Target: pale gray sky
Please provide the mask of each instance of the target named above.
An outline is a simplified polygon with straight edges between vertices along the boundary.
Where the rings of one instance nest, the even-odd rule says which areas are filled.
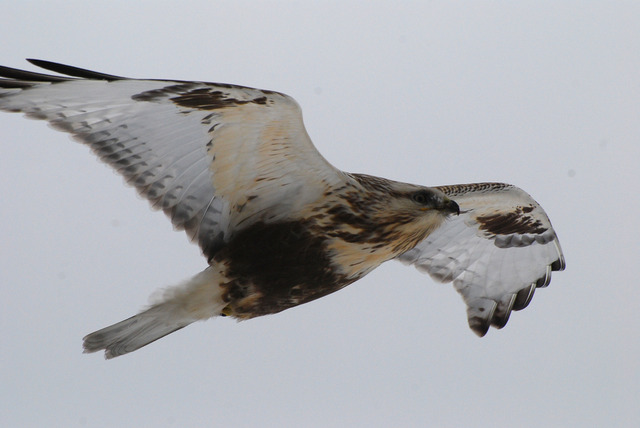
[[[549,289],[539,290],[527,310],[513,314],[507,327],[479,339],[468,329],[463,302],[450,285],[438,284],[415,270],[391,261],[342,292],[282,313],[242,323],[222,319],[196,324],[127,356],[110,361],[81,353],[81,336],[136,313],[155,289],[186,279],[206,266],[198,250],[159,213],[155,212],[84,147],[40,123],[9,114],[0,114],[0,335],[0,426],[9,427],[394,426],[475,427],[631,427],[638,423],[640,387],[640,299],[635,271],[640,250],[640,53],[639,2],[536,1],[328,2],[136,2],[24,1],[4,8],[0,36],[0,64],[30,68],[24,57],[42,58],[125,76],[206,80],[278,90],[295,97],[303,108],[307,130],[323,155],[341,169],[427,185],[506,180],[525,189],[545,207],[561,239],[568,270],[554,275]]]

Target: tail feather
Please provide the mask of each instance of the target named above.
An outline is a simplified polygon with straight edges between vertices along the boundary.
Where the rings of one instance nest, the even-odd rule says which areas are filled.
[[[162,308],[157,306],[127,319],[92,333],[83,338],[84,353],[90,353],[105,350],[105,358],[110,359],[136,350],[188,325],[193,321],[171,322],[163,321]]]
[[[155,341],[194,322],[206,319],[219,315],[225,305],[221,298],[221,292],[213,270],[208,268],[183,284],[168,289],[163,293],[162,300],[139,314],[85,336],[83,340],[84,353],[91,353],[105,349],[105,358],[110,359],[134,351]]]

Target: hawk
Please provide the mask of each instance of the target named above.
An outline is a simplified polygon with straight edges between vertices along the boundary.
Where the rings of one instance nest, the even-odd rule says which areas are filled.
[[[183,283],[165,290],[159,299],[137,315],[85,336],[84,352],[105,351],[106,359],[129,353],[194,322],[217,316],[228,316],[242,320],[275,313],[328,295],[358,280],[385,261],[395,259],[418,268],[439,282],[451,282],[466,302],[469,327],[482,337],[490,327],[503,328],[512,311],[527,307],[537,287],[548,286],[552,272],[565,269],[565,261],[555,232],[543,208],[520,188],[502,182],[426,187],[338,170],[319,154],[305,130],[297,101],[282,93],[228,84],[172,80],[132,79],[40,60],[29,60],[32,64],[58,74],[52,75],[0,67],[0,109],[47,121],[53,128],[69,133],[117,171],[155,208],[164,210],[175,228],[183,230],[199,245],[209,264],[204,270]]]

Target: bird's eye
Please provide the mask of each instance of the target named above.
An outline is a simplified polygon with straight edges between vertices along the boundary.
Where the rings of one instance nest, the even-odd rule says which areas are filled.
[[[431,200],[431,194],[430,196],[427,192],[421,191],[417,192],[412,195],[412,199],[417,203],[421,205],[425,205],[429,203]]]

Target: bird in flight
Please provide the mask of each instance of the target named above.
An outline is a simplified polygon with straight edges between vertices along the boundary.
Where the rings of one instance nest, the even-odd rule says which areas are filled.
[[[24,113],[27,117],[45,120],[54,128],[69,133],[117,171],[155,208],[164,210],[175,228],[183,231],[200,246],[209,266],[183,283],[165,290],[160,298],[139,314],[85,336],[84,352],[105,351],[106,359],[129,353],[194,322],[217,316],[228,316],[243,320],[278,312],[326,296],[358,280],[384,262],[395,259],[418,268],[439,282],[451,282],[466,303],[469,327],[481,337],[492,327],[503,328],[512,311],[527,307],[537,287],[548,286],[552,272],[565,269],[565,261],[555,232],[543,208],[520,188],[505,183],[483,183],[427,187],[338,170],[319,154],[305,130],[299,105],[286,94],[235,85],[175,80],[131,79],[41,60],[29,60],[32,64],[59,74],[49,75],[0,66],[0,110]]]

